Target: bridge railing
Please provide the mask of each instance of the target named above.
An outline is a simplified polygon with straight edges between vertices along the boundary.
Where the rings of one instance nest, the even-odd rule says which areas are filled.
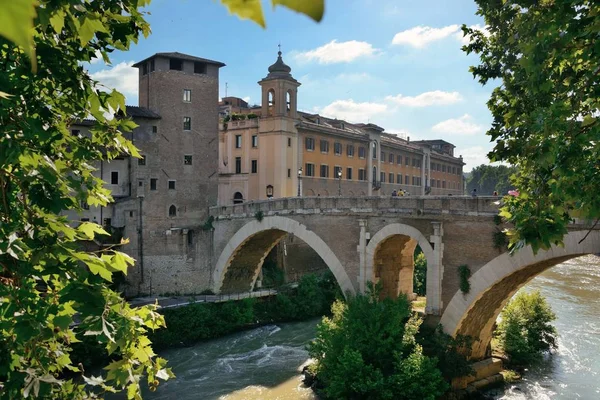
[[[233,205],[210,207],[210,215],[216,218],[242,218],[253,217],[261,210],[264,216],[275,215],[305,214],[326,213],[331,214],[342,213],[394,213],[414,215],[435,215],[446,214],[469,215],[493,215],[497,214],[501,197],[491,196],[472,197],[468,196],[430,196],[380,197],[370,196],[356,197],[334,196],[320,196],[316,197],[302,197],[282,198],[270,200],[251,201]]]

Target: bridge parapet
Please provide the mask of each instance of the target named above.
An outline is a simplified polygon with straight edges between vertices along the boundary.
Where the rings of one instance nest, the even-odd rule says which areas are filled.
[[[318,197],[304,197],[282,198],[271,200],[252,201],[234,205],[210,207],[210,215],[217,219],[245,218],[254,217],[257,212],[262,211],[263,216],[305,214],[374,214],[387,213],[420,216],[430,216],[447,214],[456,215],[490,216],[497,215],[501,197],[489,196],[474,197],[468,196],[441,196],[369,197],[320,196]]]

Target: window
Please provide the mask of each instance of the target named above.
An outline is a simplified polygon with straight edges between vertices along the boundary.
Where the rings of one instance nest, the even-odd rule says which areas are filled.
[[[397,164],[400,165],[402,164],[402,155],[398,154],[397,157]]]
[[[382,151],[381,152],[381,161],[384,162],[386,161],[386,153]]]
[[[342,168],[338,166],[335,166],[334,169],[334,176],[332,176],[336,179],[340,179],[340,178],[342,174]]]
[[[146,63],[145,62],[142,66],[142,74],[145,75],[148,73],[148,64]]]
[[[409,176],[407,175],[405,175],[405,185],[410,185],[409,180]]]
[[[389,163],[394,163],[394,155],[395,154],[391,153],[389,155]]]
[[[184,165],[192,165],[192,155],[184,155]]]
[[[138,179],[138,185],[139,187],[143,187],[144,184],[144,180],[140,179],[139,181]]]
[[[111,174],[111,184],[116,185],[120,184],[119,183],[119,172],[117,171],[112,171]]]
[[[389,173],[389,176],[388,177],[389,183],[394,183],[394,175],[393,173]]]
[[[408,166],[410,165],[410,159],[407,155],[405,158],[405,165]]]
[[[354,145],[347,145],[347,156],[349,157],[353,157],[354,155]]]
[[[256,135],[252,135],[252,146],[253,148],[257,148],[258,146],[258,136]]]
[[[326,140],[321,140],[320,143],[320,151],[323,153],[328,153],[329,151],[329,142]]]
[[[183,130],[186,131],[190,131],[191,129],[191,117],[184,117],[183,120]]]
[[[152,126],[152,133],[157,133],[158,129],[157,130],[157,126]]]
[[[452,169],[452,174],[456,174],[456,167],[453,166]]]
[[[170,69],[173,70],[177,70],[181,71],[183,66],[183,61],[179,59],[170,59]]]
[[[292,142],[291,138],[289,138],[287,139],[288,145],[288,147],[291,147],[292,146]]]
[[[329,176],[329,167],[328,165],[324,165],[322,164],[320,168],[320,177],[323,178],[328,178]]]
[[[175,205],[171,205],[169,208],[169,209],[168,213],[170,217],[175,217],[177,212]]]
[[[381,171],[383,172],[380,172],[380,182],[385,183],[385,179],[386,175],[385,172]]]
[[[353,172],[351,167],[348,167],[346,171],[346,178],[347,180],[351,180],[353,179],[352,172]]]
[[[233,197],[233,203],[235,204],[239,204],[243,203],[243,197],[242,193],[238,192],[236,192]]]
[[[365,147],[359,147],[359,158],[364,159],[366,156],[366,151]]]
[[[75,129],[71,130],[72,137],[73,136],[79,136],[80,132],[80,130]]]
[[[112,226],[112,219],[110,218],[104,218],[103,222],[103,226]]]
[[[436,166],[437,167],[437,171],[441,171],[441,164],[438,163]]]
[[[430,187],[435,187],[435,179],[431,179],[430,185],[432,186]]]
[[[150,190],[154,190],[153,191],[157,190],[157,179],[155,178],[151,178],[150,183]]]
[[[144,155],[142,155],[141,158],[138,159],[138,165],[141,166],[145,166],[146,164],[146,156]]]
[[[314,138],[308,137],[305,140],[305,146],[306,150],[311,151],[313,151],[315,147],[315,142]]]
[[[399,184],[402,184],[402,174],[397,174],[396,178],[396,182]]]
[[[442,181],[442,188],[444,188],[445,190],[446,186],[446,181],[444,181],[446,180]]]
[[[366,180],[366,176],[365,169],[359,169],[358,172],[358,180],[360,181],[364,181]]]
[[[154,72],[155,70],[155,61],[153,58],[150,62],[150,72]]]
[[[206,74],[207,72],[207,64],[202,62],[194,62],[194,73],[199,74]]]
[[[416,177],[414,176],[412,176],[412,185],[415,186],[416,186]]]
[[[305,176],[314,177],[315,173],[314,168],[314,164],[310,163],[306,163],[305,166]]]
[[[241,157],[236,157],[235,160],[235,173],[237,174],[241,174]]]
[[[188,246],[192,246],[193,245],[194,231],[192,230],[188,230],[187,239]]]
[[[171,190],[175,190],[175,185],[176,181],[174,180],[169,180],[168,183],[168,189]]]
[[[446,165],[442,165],[442,172],[444,172],[445,174],[446,170]]]
[[[187,102],[187,103],[191,102],[191,90],[189,89],[184,89],[183,92],[183,102]]]
[[[240,149],[242,146],[242,136],[240,135],[236,135],[235,138],[235,148]]]
[[[291,178],[291,169],[288,168],[287,171],[287,177],[290,178]]]
[[[251,160],[251,173],[257,173],[258,167],[258,161],[256,160]]]
[[[378,143],[374,142],[372,144],[372,157],[373,159],[377,159],[377,144]]]
[[[335,142],[334,145],[334,154],[337,155],[341,155],[342,153],[342,144],[338,142]]]

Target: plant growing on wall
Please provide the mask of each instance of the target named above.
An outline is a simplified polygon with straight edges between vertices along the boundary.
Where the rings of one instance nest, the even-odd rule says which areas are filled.
[[[256,211],[254,215],[255,219],[260,222],[263,220],[264,216],[264,214],[262,210],[258,210],[260,211]]]
[[[470,284],[469,279],[471,275],[471,271],[467,265],[462,265],[458,267],[459,279],[459,287],[462,293],[467,295],[470,291]]]

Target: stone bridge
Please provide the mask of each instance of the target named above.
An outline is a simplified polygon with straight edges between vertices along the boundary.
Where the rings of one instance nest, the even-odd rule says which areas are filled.
[[[210,208],[214,220],[213,252],[217,258],[212,277],[213,290],[218,293],[233,293],[251,290],[268,253],[286,234],[302,240],[314,250],[330,268],[343,291],[350,294],[365,291],[367,282],[381,282],[383,296],[396,296],[400,293],[413,294],[414,250],[418,244],[427,258],[426,313],[430,322],[440,322],[447,333],[469,335],[477,339],[471,353],[472,360],[485,357],[497,315],[516,291],[534,277],[551,266],[580,255],[600,252],[600,230],[588,231],[584,225],[572,225],[563,246],[534,254],[529,247],[509,256],[505,248],[494,247],[493,234],[502,228],[494,223],[499,197],[427,196],[403,197],[304,197],[252,202],[230,206]],[[460,280],[458,270],[460,265],[467,265],[471,272],[471,291],[464,295],[459,289]]]

